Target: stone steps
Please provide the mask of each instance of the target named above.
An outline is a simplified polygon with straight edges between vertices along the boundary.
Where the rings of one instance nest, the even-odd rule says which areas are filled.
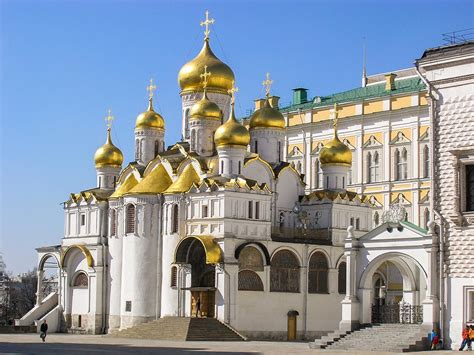
[[[311,348],[319,349],[338,350],[378,351],[395,352],[403,352],[425,350],[430,346],[427,338],[429,330],[425,329],[422,325],[414,324],[373,324],[352,332],[335,331],[309,344]]]
[[[141,324],[110,334],[111,337],[169,340],[194,341],[241,341],[246,339],[230,327],[214,318],[199,318],[177,317],[165,317],[157,320]]]

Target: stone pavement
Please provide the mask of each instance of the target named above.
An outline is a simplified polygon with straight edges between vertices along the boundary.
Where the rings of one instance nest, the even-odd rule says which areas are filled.
[[[38,334],[0,334],[0,353],[33,354],[65,354],[69,355],[80,354],[124,354],[128,353],[143,354],[174,354],[178,355],[217,354],[229,355],[236,354],[326,354],[330,355],[341,354],[347,355],[352,354],[362,355],[367,354],[385,354],[380,352],[330,351],[309,349],[307,342],[273,342],[269,341],[227,342],[194,342],[132,339],[114,338],[96,335],[49,334],[46,343],[41,342]],[[451,351],[437,351],[436,354],[444,354],[451,353]],[[428,354],[428,352],[420,352],[419,354]]]

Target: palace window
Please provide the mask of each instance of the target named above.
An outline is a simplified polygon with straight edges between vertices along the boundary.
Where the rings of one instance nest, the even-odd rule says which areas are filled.
[[[132,304],[132,302],[130,301],[126,301],[125,306],[125,312],[131,312]]]
[[[159,151],[159,142],[160,141],[156,140],[154,146],[154,156],[156,157],[158,155]]]
[[[208,217],[208,207],[207,205],[203,205],[202,208],[202,218],[204,218]]]
[[[135,159],[138,160],[139,158],[139,139],[136,139],[135,146]]]
[[[282,155],[281,142],[278,142],[278,161],[281,161],[282,159]]]
[[[312,253],[309,263],[308,278],[308,293],[328,293],[328,274],[329,268],[327,259],[323,253],[319,252]]]
[[[255,203],[255,219],[259,219],[260,217],[260,203],[261,202],[257,201]]]
[[[85,214],[81,214],[80,217],[80,225],[83,226],[86,224],[85,221],[86,218]]]
[[[88,287],[88,279],[87,275],[83,272],[79,272],[75,277],[73,283],[73,287]]]
[[[177,287],[177,268],[176,266],[172,266],[171,268],[170,287]]]
[[[254,148],[255,153],[259,154],[258,153],[258,142],[259,141],[255,140],[255,145],[254,143],[255,150]]]
[[[256,272],[249,270],[243,270],[238,272],[238,290],[243,291],[264,291],[264,288],[262,280]]]
[[[263,271],[264,269],[263,257],[258,249],[252,246],[246,246],[240,253],[238,260],[239,270],[246,270],[244,269],[255,271]]]
[[[379,181],[379,154],[378,152],[374,152],[373,154],[369,152],[367,155],[368,173],[368,182],[371,183]]]
[[[287,292],[298,293],[300,288],[300,266],[297,257],[291,252],[287,250],[281,250],[274,255],[271,262],[270,279],[270,292]]]
[[[129,204],[126,209],[126,233],[134,233],[135,231],[135,207],[133,204]]]
[[[196,149],[196,131],[193,129],[191,133],[191,150],[195,151]]]
[[[407,158],[408,154],[406,148],[402,148],[404,149],[400,152],[401,151],[397,149],[396,148],[394,157],[395,159],[395,176],[396,180],[403,180],[407,179]]]
[[[466,211],[474,211],[474,165],[467,165],[465,166],[466,174]]]
[[[178,206],[177,204],[173,204],[172,209],[172,228],[171,233],[176,233],[178,232],[179,222],[179,211]]]
[[[338,271],[338,293],[341,294],[346,294],[346,262],[342,262],[339,264]]]
[[[428,145],[425,145],[423,149],[422,159],[423,159],[422,163],[423,169],[422,177],[424,178],[428,178],[430,175],[430,162],[429,149]]]
[[[241,174],[241,161],[238,161],[238,174]]]
[[[253,218],[253,201],[248,201],[248,218],[251,219]]]
[[[185,112],[185,131],[184,133],[185,137],[183,138],[188,139],[189,139],[189,114],[190,110],[188,107]]]

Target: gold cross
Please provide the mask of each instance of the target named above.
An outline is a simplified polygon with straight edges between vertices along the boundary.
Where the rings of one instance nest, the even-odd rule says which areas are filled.
[[[156,89],[156,85],[153,84],[153,79],[150,79],[150,85],[146,87],[146,88],[148,92],[150,100],[151,99],[153,98],[154,92]]]
[[[203,83],[203,89],[206,89],[208,83],[208,79],[211,75],[212,74],[211,72],[207,72],[207,65],[204,65],[204,72],[201,74],[200,75],[201,78]]]
[[[338,107],[337,103],[334,104],[333,115],[333,126],[335,130],[337,130],[338,118]]]
[[[112,117],[111,110],[111,109],[108,110],[108,114],[105,119],[105,120],[107,123],[107,128],[110,130],[112,126],[112,121],[115,119],[113,115]]]
[[[210,24],[214,24],[215,20],[213,19],[209,19],[209,11],[205,10],[207,11],[205,13],[206,17],[205,21],[200,22],[200,26],[204,26],[205,28],[204,35],[205,33],[205,39],[206,41],[209,37],[210,31],[209,26]]]
[[[270,95],[270,91],[272,83],[273,85],[273,80],[270,80],[270,73],[267,72],[266,75],[266,80],[262,83],[265,88],[266,97],[269,97]]]
[[[235,92],[236,94],[239,90],[239,88],[237,87],[235,87],[235,81],[232,81],[232,88],[228,90],[228,92],[231,96],[231,104],[234,105],[235,103]]]

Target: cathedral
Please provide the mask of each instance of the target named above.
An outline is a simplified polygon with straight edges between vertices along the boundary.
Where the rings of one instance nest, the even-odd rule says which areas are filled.
[[[134,162],[124,164],[122,151],[112,142],[112,116],[109,111],[105,143],[95,153],[96,187],[71,194],[64,204],[64,235],[59,246],[38,247],[38,290],[47,260],[57,260],[60,277],[58,291],[44,297],[38,292],[36,306],[16,324],[39,324],[46,318],[52,330],[98,334],[111,333],[165,317],[208,317],[217,319],[250,339],[315,339],[338,329],[351,331],[364,324],[401,321],[420,324],[430,329],[450,321],[440,313],[440,291],[439,260],[439,231],[430,216],[430,129],[432,125],[428,82],[419,77],[417,68],[364,78],[362,88],[326,97],[307,98],[306,89],[295,89],[293,104],[280,108],[278,97],[271,94],[272,81],[268,74],[263,84],[267,95],[257,100],[254,112],[241,120],[236,118],[234,107],[237,90],[234,72],[212,52],[209,25],[214,22],[206,11],[204,38],[201,51],[180,69],[178,77],[182,102],[182,141],[165,145],[164,135],[168,120],[153,108],[155,84],[150,80],[148,107],[135,120]],[[395,319],[387,319],[383,307],[396,307],[401,312],[401,303],[410,315],[396,313]],[[474,318],[474,290],[468,296],[465,314]]]

